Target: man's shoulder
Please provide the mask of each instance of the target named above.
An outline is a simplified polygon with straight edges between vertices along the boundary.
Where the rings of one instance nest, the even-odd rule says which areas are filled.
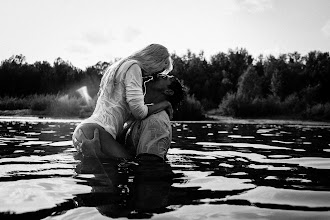
[[[166,122],[170,122],[169,116],[168,115],[164,109],[163,111],[161,111],[157,113],[155,113],[146,118],[146,120],[157,120]]]
[[[160,111],[162,112],[155,113],[149,116],[141,121],[143,127],[160,127],[165,129],[169,129],[171,126],[171,122],[167,113],[165,112],[167,111]]]

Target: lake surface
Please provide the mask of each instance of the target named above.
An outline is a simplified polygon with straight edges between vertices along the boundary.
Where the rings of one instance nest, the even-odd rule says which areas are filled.
[[[112,161],[99,161],[82,159],[71,145],[71,134],[79,121],[32,119],[13,119],[0,119],[0,219],[18,218],[23,219],[128,219],[245,219],[330,219],[330,126],[265,124],[244,124],[205,122],[195,123],[173,122],[173,142],[168,154],[168,161],[163,164],[144,164],[122,167]]]

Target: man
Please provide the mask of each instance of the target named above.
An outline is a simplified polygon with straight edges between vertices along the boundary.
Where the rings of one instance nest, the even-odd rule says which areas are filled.
[[[132,156],[136,156],[140,159],[148,159],[165,160],[167,152],[170,146],[172,137],[172,129],[169,116],[165,110],[152,115],[147,118],[127,123],[126,127],[127,133],[123,133],[120,138],[125,144]],[[184,90],[181,84],[175,77],[162,74],[158,74],[153,77],[144,83],[146,92],[145,99],[145,103],[157,103],[166,100],[172,104],[173,109],[176,109],[184,97]],[[102,151],[100,147],[98,130],[94,130],[94,139],[89,140],[81,133],[81,139],[84,141],[79,145],[77,150],[82,152],[85,157],[103,157]]]
[[[125,145],[136,151],[135,154],[139,159],[144,158],[159,158],[165,161],[167,152],[170,146],[172,138],[172,129],[169,116],[166,111],[162,111],[154,114],[143,120],[137,120],[133,122],[127,134],[126,133]],[[146,88],[145,103],[156,103],[167,100],[172,104],[173,109],[175,110],[184,97],[184,92],[182,86],[175,77],[166,75],[158,75],[151,80],[145,83]]]

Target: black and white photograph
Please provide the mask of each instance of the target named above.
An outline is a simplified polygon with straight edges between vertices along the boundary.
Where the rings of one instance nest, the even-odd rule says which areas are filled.
[[[186,220],[330,220],[330,0],[0,0],[0,219],[91,220],[115,219]]]

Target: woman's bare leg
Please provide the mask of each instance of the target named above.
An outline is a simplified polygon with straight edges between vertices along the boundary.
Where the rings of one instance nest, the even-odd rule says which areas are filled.
[[[93,142],[84,141],[88,144],[83,143],[82,145],[84,154],[86,154],[86,156],[104,158],[104,157],[109,158],[130,158],[131,156],[125,148],[125,147],[121,145],[113,138],[111,134],[107,132],[104,128],[97,124],[93,123],[88,123],[84,124],[81,124],[77,126],[73,134],[73,139],[75,139],[79,142],[83,142],[83,138],[80,136],[83,134],[87,139],[94,139],[94,130],[98,128],[99,134],[99,144],[94,142],[91,144]],[[79,131],[80,129],[83,133],[81,134]]]

